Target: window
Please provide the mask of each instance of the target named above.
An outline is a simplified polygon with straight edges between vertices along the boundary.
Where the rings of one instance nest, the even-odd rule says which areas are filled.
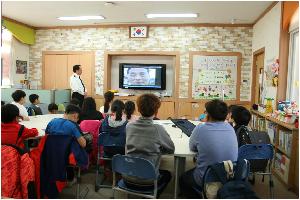
[[[11,75],[12,57],[12,47],[11,49],[12,43],[12,35],[7,29],[3,28],[2,29],[2,45],[1,43],[2,48],[1,67],[2,65],[1,72],[1,86],[10,86],[11,84]]]
[[[297,103],[298,106],[299,104],[299,32],[298,28],[295,30],[290,32],[290,41],[289,60],[288,72],[287,91],[287,96],[286,94],[287,100],[298,102]]]

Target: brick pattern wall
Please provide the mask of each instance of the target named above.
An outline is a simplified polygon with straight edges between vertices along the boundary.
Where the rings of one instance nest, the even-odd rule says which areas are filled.
[[[150,27],[149,32],[149,37],[145,39],[133,39],[128,37],[128,28],[96,28],[74,29],[60,29],[36,30],[36,43],[30,47],[29,66],[31,80],[38,81],[38,85],[42,86],[42,51],[96,51],[95,66],[95,85],[97,94],[103,94],[104,58],[104,51],[180,51],[180,66],[179,93],[182,98],[188,97],[189,50],[190,51],[241,52],[243,57],[241,81],[241,100],[250,100],[251,92],[251,73],[252,41],[253,29],[248,27]]]

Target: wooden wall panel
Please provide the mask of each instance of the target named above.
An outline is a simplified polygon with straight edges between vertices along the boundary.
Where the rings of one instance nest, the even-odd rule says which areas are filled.
[[[44,88],[42,89],[48,89],[48,90],[56,88],[55,87],[55,78],[54,80],[55,74],[55,62],[56,56],[54,55],[45,55],[44,62],[44,73],[43,71],[44,76],[43,78]]]
[[[69,87],[69,79],[66,77],[68,77],[67,62],[67,55],[55,55],[55,76],[54,76],[52,81],[55,81],[55,88],[58,89],[68,89]]]
[[[70,78],[70,77],[73,73],[73,66],[77,64],[80,64],[80,59],[79,54],[75,54],[73,55],[68,55],[68,78]]]
[[[81,78],[87,90],[88,97],[89,95],[90,97],[93,93],[92,88],[92,76],[94,76],[94,74],[92,74],[92,67],[96,67],[94,66],[93,65],[93,59],[92,54],[81,54],[80,57],[80,64],[82,68],[82,73]],[[94,82],[93,83],[94,85]]]

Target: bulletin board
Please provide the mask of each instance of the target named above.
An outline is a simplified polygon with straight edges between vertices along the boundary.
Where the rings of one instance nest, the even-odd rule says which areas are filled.
[[[193,99],[205,100],[216,99],[222,99],[224,93],[224,100],[228,100],[239,101],[240,97],[241,63],[241,53],[237,52],[192,52],[191,57],[190,77],[192,77],[191,83],[192,87],[190,92]]]

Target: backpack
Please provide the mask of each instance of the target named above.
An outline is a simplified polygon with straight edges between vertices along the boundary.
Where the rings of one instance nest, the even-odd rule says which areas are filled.
[[[241,199],[250,198],[258,198],[252,190],[250,184],[246,181],[249,173],[249,164],[247,160],[241,160],[237,161],[235,167],[230,160],[218,164],[209,166],[206,171],[204,176],[205,178],[203,182],[203,187],[207,198],[221,198],[219,199],[228,198],[232,199],[237,198],[243,198]],[[211,179],[215,181],[206,183],[206,181]]]
[[[32,107],[28,107],[27,110],[28,116],[35,116],[35,112],[33,108]]]
[[[1,155],[2,153],[1,160],[1,197],[18,198],[22,198],[26,199],[31,198],[37,198],[36,194],[35,183],[35,168],[34,163],[27,152],[20,148],[14,145],[9,144],[1,145]]]
[[[270,140],[269,136],[266,132],[254,131],[250,131],[247,127],[242,125],[242,126],[237,129],[236,133],[239,147],[246,144],[270,144]],[[268,160],[250,160],[250,171],[253,172],[264,172],[268,164]]]

